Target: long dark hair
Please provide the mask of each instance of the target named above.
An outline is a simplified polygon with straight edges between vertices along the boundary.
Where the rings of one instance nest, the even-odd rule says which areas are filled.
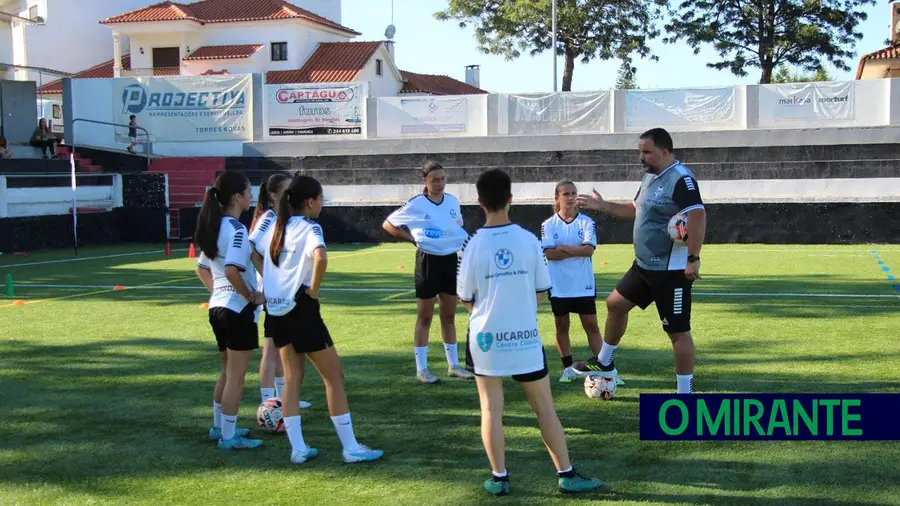
[[[319,197],[322,193],[322,186],[315,178],[304,175],[296,175],[290,185],[281,196],[276,210],[277,219],[270,247],[269,253],[274,266],[279,266],[279,257],[284,247],[286,225],[295,212],[303,210],[308,199]]]
[[[428,174],[435,171],[440,170],[444,170],[441,164],[435,161],[427,161],[423,166],[422,170],[422,174],[423,180],[426,179]],[[428,189],[426,185],[423,191],[424,196],[428,196]]]
[[[217,177],[214,186],[207,190],[201,208],[197,221],[197,226],[194,236],[195,242],[209,259],[215,259],[218,255],[218,240],[222,218],[234,195],[243,193],[249,186],[249,180],[243,173],[234,171],[225,171]]]
[[[562,187],[567,185],[571,185],[575,188],[575,184],[571,181],[567,180],[561,180],[556,184],[555,191],[553,208],[555,213],[557,213],[560,211],[560,207],[556,199],[559,195],[560,191]]]
[[[252,230],[259,219],[266,211],[274,207],[277,203],[272,201],[270,197],[270,192],[277,191],[285,181],[290,180],[292,176],[281,172],[276,172],[268,177],[260,186],[258,198],[250,228]]]

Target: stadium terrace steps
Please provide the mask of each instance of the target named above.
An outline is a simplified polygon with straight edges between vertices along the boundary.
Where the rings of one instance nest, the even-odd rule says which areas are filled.
[[[225,170],[225,159],[217,157],[204,157],[202,158],[159,158],[153,160],[149,172],[166,174],[168,179],[170,226],[170,237],[176,238],[180,237],[179,222],[179,211],[184,208],[196,207],[201,204],[207,188],[215,179],[218,172]]]

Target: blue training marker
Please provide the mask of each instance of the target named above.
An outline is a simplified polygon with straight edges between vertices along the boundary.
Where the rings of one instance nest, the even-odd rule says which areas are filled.
[[[886,266],[881,269],[885,272],[890,272],[890,268]]]

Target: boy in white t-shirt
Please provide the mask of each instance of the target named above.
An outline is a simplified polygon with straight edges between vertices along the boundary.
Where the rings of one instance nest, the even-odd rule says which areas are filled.
[[[471,313],[467,343],[467,362],[475,372],[482,413],[482,438],[492,469],[492,476],[482,484],[488,492],[498,496],[510,493],[509,477],[505,465],[505,446],[502,422],[503,404],[502,376],[511,376],[521,384],[537,416],[542,436],[558,471],[559,490],[563,493],[578,493],[602,487],[600,480],[577,475],[570,462],[564,433],[553,404],[543,346],[537,327],[537,306],[540,299],[550,288],[550,278],[540,243],[534,235],[511,222],[507,214],[512,199],[510,177],[498,168],[483,172],[476,184],[480,205],[486,213],[486,223],[463,246],[458,268],[457,292],[465,308]]]

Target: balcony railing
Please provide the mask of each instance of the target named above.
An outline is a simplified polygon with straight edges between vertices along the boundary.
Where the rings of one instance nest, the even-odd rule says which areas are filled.
[[[181,75],[181,67],[156,67],[152,68],[121,69],[121,77],[137,77],[160,76],[177,76]]]

